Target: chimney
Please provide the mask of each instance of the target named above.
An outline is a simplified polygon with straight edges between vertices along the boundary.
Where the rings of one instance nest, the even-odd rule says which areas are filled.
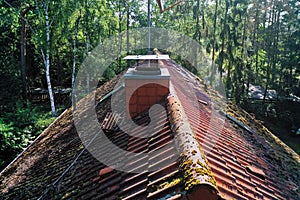
[[[160,102],[162,98],[167,96],[169,93],[169,81],[170,77],[168,69],[160,67],[159,63],[158,61],[162,59],[169,59],[169,55],[135,55],[126,57],[123,59],[138,60],[136,68],[129,68],[125,75],[126,102],[127,115],[129,119],[137,116],[139,114],[146,111],[150,108],[155,104]]]

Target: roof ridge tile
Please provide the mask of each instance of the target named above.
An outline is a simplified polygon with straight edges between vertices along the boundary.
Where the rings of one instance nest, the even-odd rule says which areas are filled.
[[[183,175],[185,190],[187,191],[187,195],[191,200],[200,198],[207,199],[219,199],[218,191],[215,179],[213,175],[203,152],[192,130],[189,122],[179,99],[175,94],[171,94],[167,97],[168,101],[168,107],[169,119],[171,123],[171,128],[174,134],[175,141],[177,149],[180,155],[180,170],[182,171]],[[197,195],[202,192],[202,195]]]

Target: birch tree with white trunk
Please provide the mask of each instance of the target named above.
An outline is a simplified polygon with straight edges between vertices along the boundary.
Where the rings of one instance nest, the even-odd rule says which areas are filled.
[[[44,63],[45,71],[47,86],[49,97],[51,108],[52,117],[55,117],[56,115],[55,103],[54,98],[51,82],[50,73],[50,30],[53,19],[50,23],[49,14],[49,7],[50,1],[45,2],[45,1],[40,4],[39,5],[36,1],[38,12],[39,10],[39,14],[41,14],[40,10],[40,6],[41,6],[43,11],[45,22],[45,29],[46,39],[44,47],[45,48],[41,47],[40,49]]]

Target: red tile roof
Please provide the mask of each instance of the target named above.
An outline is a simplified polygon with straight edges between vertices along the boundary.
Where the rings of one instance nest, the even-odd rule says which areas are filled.
[[[178,75],[185,76],[185,80],[192,84],[195,91],[177,90],[178,94],[191,125],[200,144],[204,151],[210,167],[216,180],[218,189],[222,197],[226,199],[295,199],[299,198],[299,188],[294,185],[300,185],[299,156],[288,148],[265,128],[248,114],[230,103],[223,105],[227,110],[228,116],[233,116],[226,119],[223,128],[220,116],[216,115],[212,118],[211,108],[213,104],[225,102],[215,99],[222,99],[211,91],[205,92],[201,89],[196,77],[195,77],[181,68],[179,69],[185,72]],[[232,117],[236,117],[237,119],[246,123],[245,126],[249,127],[247,131],[239,127],[232,121]],[[165,62],[165,65],[169,68],[171,76],[176,79],[175,74],[179,70],[174,68],[172,62]],[[188,97],[191,93],[195,93],[200,102],[196,110],[192,100]],[[269,152],[277,152],[275,157],[271,156]],[[178,84],[175,88],[183,84],[173,81],[174,84]],[[289,185],[293,185],[294,189],[290,189]],[[207,92],[212,97],[208,98]],[[285,178],[280,175],[285,174]]]
[[[247,113],[230,103],[226,103],[216,92],[203,86],[199,79],[172,61],[163,63],[170,71],[173,88],[169,97],[161,101],[161,105],[168,111],[168,117],[164,116],[163,110],[154,110],[151,123],[154,127],[162,127],[152,129],[150,136],[145,138],[138,137],[149,133],[149,129],[143,127],[132,129],[129,123],[120,130],[112,120],[121,117],[110,110],[110,99],[103,101],[97,106],[97,114],[107,137],[120,148],[132,152],[148,153],[138,159],[126,160],[124,168],[130,172],[121,172],[96,160],[90,152],[85,149],[74,125],[71,110],[67,111],[46,130],[13,162],[0,174],[0,199],[135,199],[251,199],[299,199],[300,171],[300,157],[290,149]],[[118,77],[97,90],[98,100],[110,91],[118,81]],[[145,112],[135,118],[137,124],[146,126],[150,119]],[[109,150],[105,144],[97,147],[97,151],[105,153]],[[109,159],[113,160],[124,159],[124,155],[113,154]],[[101,135],[96,136],[93,143],[101,145]],[[140,173],[131,173],[137,169],[147,169]],[[175,80],[179,78],[185,80],[185,84]],[[124,95],[124,88],[118,92],[120,96]],[[189,85],[189,90],[184,89],[184,84]],[[91,95],[85,98],[94,98]],[[126,133],[131,130],[130,136]]]

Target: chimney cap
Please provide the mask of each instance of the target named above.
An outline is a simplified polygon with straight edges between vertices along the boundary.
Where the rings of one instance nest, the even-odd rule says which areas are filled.
[[[129,55],[123,58],[125,60],[166,60],[170,59],[169,55]]]
[[[139,80],[160,80],[165,79],[169,80],[170,79],[170,75],[168,69],[164,68],[160,68],[159,71],[161,73],[157,74],[154,74],[150,72],[144,71],[140,72],[140,73],[134,68],[129,68],[126,73],[125,75],[125,79]]]

